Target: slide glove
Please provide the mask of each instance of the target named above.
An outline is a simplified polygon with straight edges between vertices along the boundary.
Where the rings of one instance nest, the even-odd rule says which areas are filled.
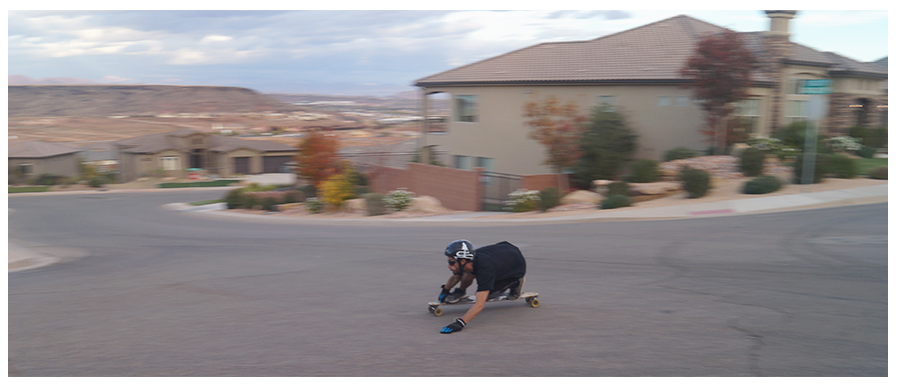
[[[441,333],[443,333],[447,334],[462,330],[466,325],[466,324],[461,318],[457,318],[454,322],[444,327],[441,331]]]
[[[443,284],[441,287],[441,292],[439,296],[438,300],[440,303],[444,303],[446,298],[450,293],[450,291],[445,288]]]

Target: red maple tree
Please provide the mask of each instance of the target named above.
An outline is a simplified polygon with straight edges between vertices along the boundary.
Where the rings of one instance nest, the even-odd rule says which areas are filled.
[[[557,173],[561,173],[565,168],[573,167],[583,153],[578,145],[585,130],[582,125],[586,118],[578,114],[578,106],[572,102],[561,104],[557,98],[551,95],[545,98],[543,102],[527,102],[525,106],[525,116],[529,120],[525,123],[534,129],[529,135],[530,138],[536,140],[547,148],[547,157],[543,163],[552,166]]]
[[[324,180],[340,171],[340,159],[338,153],[338,140],[321,129],[314,129],[308,132],[304,139],[298,146],[299,150],[296,157],[298,175],[302,178],[309,180],[317,187]]]
[[[695,98],[700,101],[701,108],[707,113],[705,117],[707,128],[701,131],[716,148],[717,153],[722,154],[727,146],[726,125],[727,119],[735,109],[734,103],[744,99],[748,96],[747,91],[751,84],[751,74],[757,63],[753,53],[746,48],[740,35],[733,31],[727,30],[722,33],[709,35],[700,40],[694,53],[681,70],[681,75],[690,79],[689,87],[693,89]]]

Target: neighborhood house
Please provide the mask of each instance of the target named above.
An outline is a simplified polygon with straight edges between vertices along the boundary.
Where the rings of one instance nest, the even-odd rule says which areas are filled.
[[[147,135],[116,141],[119,158],[120,181],[129,182],[141,177],[162,173],[168,175],[179,175],[189,169],[202,170],[207,174],[222,176],[229,176],[237,174],[252,174],[289,172],[286,165],[292,161],[298,149],[275,142],[243,139],[217,135],[195,130],[179,130],[171,132]]]
[[[542,164],[546,153],[543,146],[527,136],[531,130],[525,123],[524,105],[554,96],[561,102],[575,102],[584,115],[593,107],[606,104],[621,112],[639,136],[637,158],[661,159],[666,150],[684,146],[701,152],[710,145],[700,131],[704,126],[704,115],[680,71],[704,35],[725,32],[725,28],[682,15],[589,41],[542,43],[420,79],[414,84],[421,88],[423,118],[429,115],[429,95],[443,93],[451,96],[451,118],[438,132],[424,122],[422,146],[433,146],[444,153],[442,164],[461,169],[481,168],[485,170],[518,175],[552,173],[552,168]],[[747,48],[754,53],[762,67],[754,74],[749,98],[738,104],[735,116],[744,120],[749,135],[766,136],[792,122],[806,119],[809,96],[801,92],[805,80],[831,80],[832,91],[827,97],[827,115],[820,125],[822,133],[845,134],[852,126],[887,127],[887,68],[876,64],[859,62],[835,53],[823,52],[791,42],[789,25],[797,11],[764,11],[771,21],[769,31],[740,33]]]

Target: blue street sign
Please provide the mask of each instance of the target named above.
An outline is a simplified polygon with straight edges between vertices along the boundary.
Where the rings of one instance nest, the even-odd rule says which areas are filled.
[[[800,85],[799,90],[800,94],[830,94],[832,91],[832,84],[830,79],[815,79],[811,80],[802,80],[802,84]]]

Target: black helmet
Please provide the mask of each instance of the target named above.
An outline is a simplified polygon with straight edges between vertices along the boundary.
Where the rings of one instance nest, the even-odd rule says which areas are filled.
[[[457,259],[463,259],[472,260],[475,255],[475,249],[472,243],[466,240],[456,240],[448,245],[444,252],[445,256],[450,257]]]

